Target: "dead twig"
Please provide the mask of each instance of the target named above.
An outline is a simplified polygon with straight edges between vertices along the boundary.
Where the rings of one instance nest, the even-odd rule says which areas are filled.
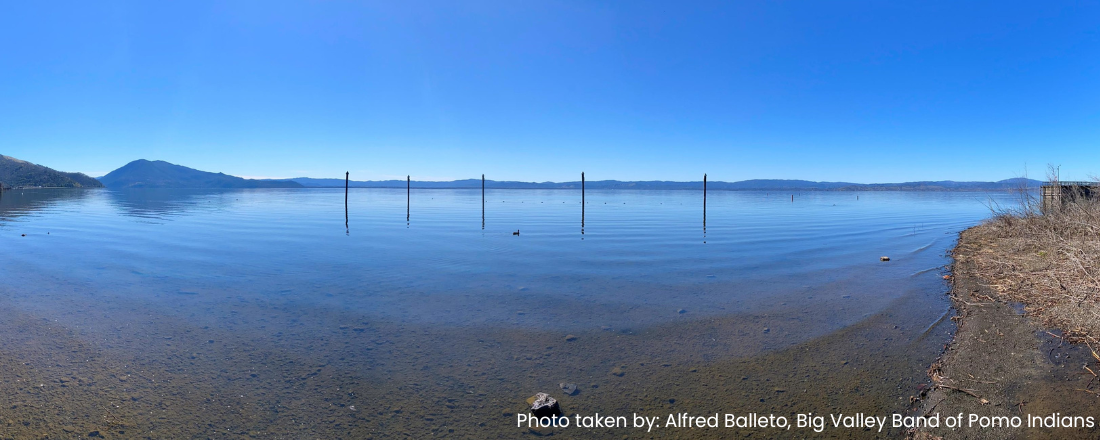
[[[969,395],[978,399],[983,406],[990,403],[988,400],[977,394],[973,390],[956,387],[942,384],[938,384],[939,387],[956,391]]]

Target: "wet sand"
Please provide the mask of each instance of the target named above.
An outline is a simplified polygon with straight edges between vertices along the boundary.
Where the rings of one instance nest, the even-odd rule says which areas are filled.
[[[919,403],[919,414],[976,414],[982,416],[1048,416],[1055,413],[1074,416],[1092,416],[1100,423],[1100,397],[1083,390],[1097,379],[1082,366],[1096,365],[1086,348],[1062,342],[1057,331],[1044,329],[1022,314],[1022,307],[1000,300],[985,282],[975,275],[967,253],[976,250],[960,245],[956,250],[953,278],[952,298],[958,313],[958,329],[953,341],[944,354],[932,367],[930,374],[939,383],[953,388],[936,387]],[[942,428],[921,430],[917,438],[980,439],[1100,439],[1100,429],[994,428],[973,428],[954,429]],[[960,240],[966,240],[965,232]]]

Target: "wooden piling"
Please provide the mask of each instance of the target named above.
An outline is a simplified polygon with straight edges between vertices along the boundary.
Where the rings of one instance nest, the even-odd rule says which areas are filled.
[[[484,231],[485,223],[485,176],[483,173],[481,181],[481,187],[482,209],[482,228]]]
[[[346,172],[345,181],[345,225],[347,229],[349,221],[348,218],[348,196],[350,177],[350,172]]]
[[[582,189],[582,226],[581,231],[582,235],[584,234],[585,218],[585,173],[583,172],[581,173]]]
[[[411,197],[411,175],[407,175],[407,223],[410,217]]]
[[[703,208],[704,228],[705,226],[706,212],[707,190],[707,175],[705,172],[703,182]]]

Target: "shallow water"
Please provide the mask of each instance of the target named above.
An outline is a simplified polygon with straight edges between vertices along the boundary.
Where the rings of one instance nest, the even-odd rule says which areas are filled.
[[[582,217],[579,192],[562,190],[488,190],[483,211],[478,190],[419,190],[411,192],[386,189],[352,189],[346,229],[342,190],[271,190],[203,191],[14,190],[0,198],[0,307],[8,318],[0,327],[1,366],[14,372],[3,381],[6,433],[181,437],[334,438],[456,436],[505,439],[527,434],[513,416],[536,391],[550,392],[569,414],[696,413],[903,412],[925,378],[924,372],[949,337],[947,286],[940,278],[956,233],[988,216],[988,201],[1011,202],[1008,194],[909,192],[819,192],[789,193],[710,191],[704,220],[701,194],[693,191],[588,191]],[[626,429],[560,430],[559,434],[593,437],[730,435],[724,429],[668,430],[648,434]],[[807,433],[747,430],[738,434],[803,436]],[[557,389],[560,382],[576,383],[580,392],[570,397]],[[874,438],[874,432],[850,430],[831,435]]]

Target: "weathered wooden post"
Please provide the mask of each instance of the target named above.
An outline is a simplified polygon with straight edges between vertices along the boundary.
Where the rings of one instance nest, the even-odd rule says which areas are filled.
[[[346,172],[345,185],[345,223],[346,229],[348,226],[348,194],[349,188],[350,172]]]
[[[704,226],[705,228],[706,214],[707,189],[707,175],[705,172],[703,183],[703,216]]]
[[[485,223],[485,176],[483,173],[482,177],[481,186],[482,210],[482,228],[484,231]]]
[[[410,218],[411,196],[411,176],[407,174],[407,221],[408,223]]]
[[[582,183],[582,227],[581,231],[582,235],[584,234],[585,218],[585,173],[583,172],[581,173]]]

